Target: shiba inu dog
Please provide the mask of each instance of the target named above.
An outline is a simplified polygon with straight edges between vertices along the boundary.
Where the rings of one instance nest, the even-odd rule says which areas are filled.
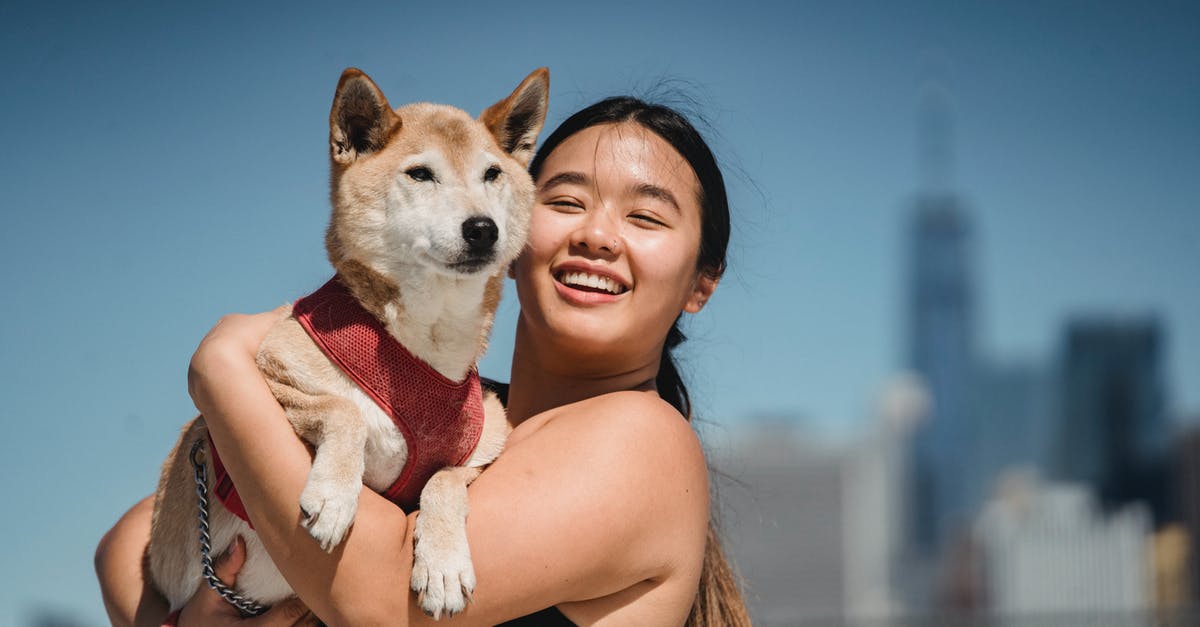
[[[327,552],[342,541],[353,521],[362,483],[409,507],[420,495],[412,585],[424,610],[435,617],[463,610],[475,584],[465,530],[465,488],[500,452],[509,429],[499,401],[481,393],[475,365],[485,349],[506,268],[523,248],[534,197],[534,185],[526,169],[547,111],[548,73],[544,67],[531,73],[508,97],[485,110],[477,121],[454,107],[417,103],[393,110],[376,84],[362,71],[347,68],[338,83],[330,115],[332,215],[326,238],[327,254],[337,274],[325,287],[295,303],[289,315],[274,326],[259,349],[257,363],[297,433],[315,448],[314,462],[298,504],[303,526]],[[293,595],[249,524],[236,513],[240,505],[200,416],[189,423],[166,461],[156,495],[147,561],[149,578],[175,609],[181,607],[207,578],[217,588],[198,541],[198,486],[208,496],[206,556],[220,555],[239,534],[246,540],[247,558],[237,580],[237,593],[266,606]]]

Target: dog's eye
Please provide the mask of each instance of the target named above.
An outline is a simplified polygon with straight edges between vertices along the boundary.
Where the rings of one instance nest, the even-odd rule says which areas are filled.
[[[501,172],[499,168],[495,166],[490,166],[485,172],[483,178],[484,182],[491,182],[497,179]]]
[[[408,169],[405,173],[411,178],[416,181],[427,182],[435,180],[435,178],[431,170],[426,167],[419,166]]]

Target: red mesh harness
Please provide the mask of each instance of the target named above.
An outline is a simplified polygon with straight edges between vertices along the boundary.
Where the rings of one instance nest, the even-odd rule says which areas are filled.
[[[480,378],[474,367],[462,382],[453,382],[413,355],[391,336],[377,319],[363,308],[336,276],[315,292],[297,301],[293,308],[293,315],[327,356],[390,416],[405,437],[408,450],[407,461],[397,480],[382,494],[408,512],[417,506],[421,489],[432,475],[442,468],[460,465],[466,461],[480,439],[484,418]],[[249,523],[244,506],[210,439],[214,476],[214,492],[227,509]]]

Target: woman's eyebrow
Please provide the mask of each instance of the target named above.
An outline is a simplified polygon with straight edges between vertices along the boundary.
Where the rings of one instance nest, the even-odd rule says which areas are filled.
[[[589,178],[581,172],[569,171],[556,174],[539,187],[540,190],[546,190],[556,186],[565,184],[584,185],[588,184]]]
[[[674,208],[676,212],[681,212],[680,206],[671,191],[663,187],[649,183],[640,183],[631,188],[635,195],[647,197],[661,201],[670,205]]]

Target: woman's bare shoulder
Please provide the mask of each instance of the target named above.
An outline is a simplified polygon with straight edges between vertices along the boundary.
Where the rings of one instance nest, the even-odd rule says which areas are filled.
[[[686,534],[677,535],[684,545],[693,540],[702,542],[708,518],[708,472],[701,444],[695,432],[678,411],[652,393],[629,391],[602,395],[551,410],[537,429],[504,452],[496,465],[509,471],[551,472],[569,494],[584,493],[597,497],[587,506],[611,518],[622,518],[626,542],[660,542],[662,530],[695,529],[697,538],[685,539]],[[686,545],[669,547],[670,552],[687,551]]]
[[[676,477],[684,481],[708,481],[703,451],[695,431],[677,410],[654,394],[636,391],[621,391],[602,395],[555,409],[547,415],[535,434],[530,434],[531,444],[538,447],[565,448],[587,460],[600,464],[617,463],[632,470],[651,471],[669,467],[675,473],[690,468],[697,472]]]
[[[652,394],[620,392],[558,408],[517,428],[533,427],[512,443],[469,489],[471,504],[468,529],[479,582],[476,598],[480,606],[488,605],[486,589],[511,600],[536,589],[543,605],[600,598],[650,586],[657,591],[647,596],[686,610],[700,573],[708,520],[708,478],[703,453],[695,433],[679,413]]]

